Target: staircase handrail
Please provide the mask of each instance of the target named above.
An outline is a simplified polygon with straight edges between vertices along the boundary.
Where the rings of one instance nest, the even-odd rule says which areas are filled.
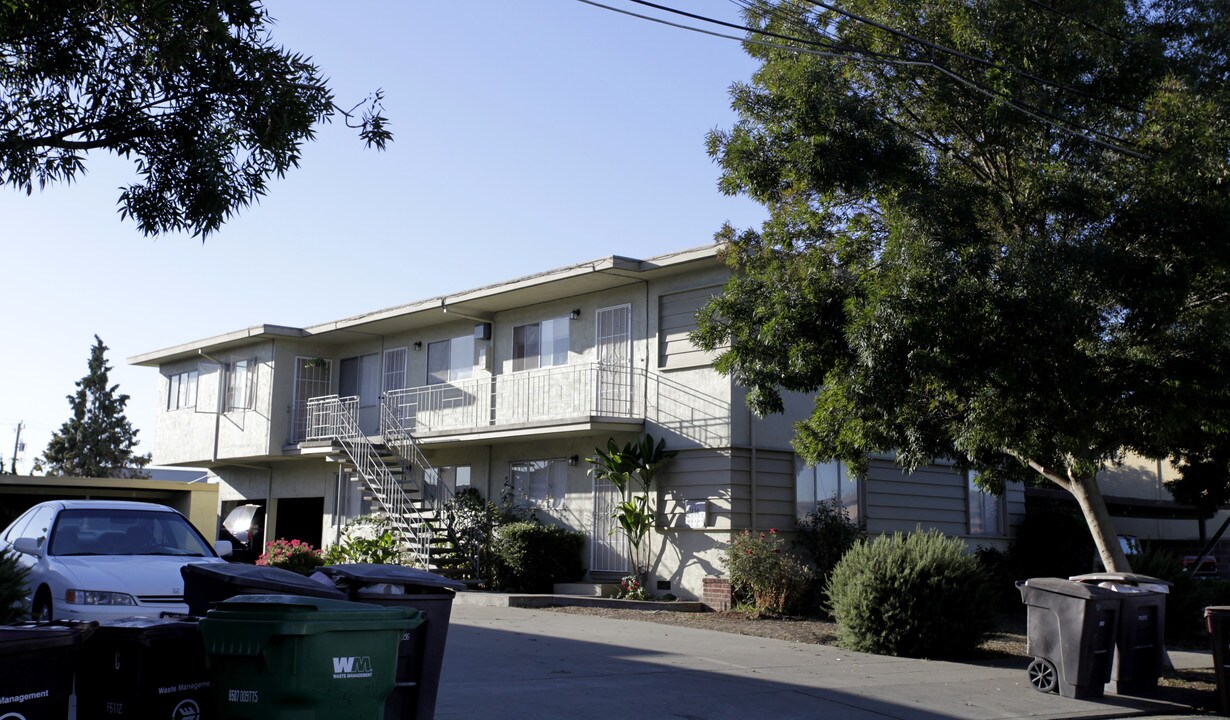
[[[418,466],[422,471],[422,480],[414,480],[422,497],[426,499],[439,518],[443,516],[445,506],[453,501],[455,491],[446,484],[426,458],[416,438],[405,429],[398,414],[392,409],[387,401],[387,396],[381,395],[381,413],[380,430],[382,441],[410,466]],[[427,493],[426,478],[429,472],[436,476],[435,493]]]
[[[308,400],[308,440],[332,439],[338,441],[363,480],[372,491],[373,495],[401,530],[410,536],[410,545],[426,568],[430,568],[431,544],[430,533],[419,533],[415,525],[407,521],[407,517],[414,516],[420,528],[429,527],[429,522],[405,493],[385,464],[377,455],[374,447],[359,427],[357,418],[359,398],[330,395]]]

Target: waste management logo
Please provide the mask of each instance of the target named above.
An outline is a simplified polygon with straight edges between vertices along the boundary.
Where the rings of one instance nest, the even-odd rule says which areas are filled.
[[[354,656],[350,657],[333,657],[333,679],[339,679],[371,678],[373,674],[370,657],[364,656]]]

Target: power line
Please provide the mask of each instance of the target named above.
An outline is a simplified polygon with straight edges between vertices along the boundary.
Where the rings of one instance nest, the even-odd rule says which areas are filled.
[[[934,52],[938,52],[979,64],[985,67],[1017,75],[1042,85],[1074,94],[1106,104],[1128,112],[1139,113],[1137,109],[1131,108],[1064,84],[1048,80],[1011,66],[1005,65],[952,48],[938,44],[842,9],[833,4],[817,0],[804,0],[809,3],[826,9],[860,23],[865,24],[926,47]],[[636,3],[640,0],[630,0]]]
[[[1148,155],[1132,148],[1129,140],[1059,116],[995,90],[935,62],[934,58],[914,60],[847,46],[828,45],[800,38],[782,35],[701,16],[641,0],[630,1],[717,25],[741,29],[751,35],[763,35],[827,49],[821,50],[735,36],[684,24],[611,6],[592,0],[577,0],[582,3],[613,12],[683,30],[767,48],[851,62],[876,62],[898,66],[929,67],[949,78],[989,98],[1001,100],[1013,109],[1068,136],[1086,141],[1109,150],[1141,159],[1148,159]]]

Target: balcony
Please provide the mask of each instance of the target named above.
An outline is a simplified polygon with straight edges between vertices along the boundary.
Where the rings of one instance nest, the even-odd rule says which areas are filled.
[[[541,369],[389,391],[383,395],[382,404],[405,432],[427,442],[441,438],[457,439],[480,434],[556,431],[561,429],[590,430],[597,426],[638,425],[648,420],[702,445],[719,446],[730,443],[730,404],[659,374],[638,369],[586,364]],[[311,439],[332,423],[326,418],[318,417],[321,397],[308,402],[305,439]],[[343,406],[358,414],[357,400],[343,398]]]
[[[592,364],[548,368],[392,391],[385,394],[384,402],[408,432],[419,437],[485,431],[495,428],[519,428],[601,421],[644,421],[644,374],[626,367],[614,368]]]

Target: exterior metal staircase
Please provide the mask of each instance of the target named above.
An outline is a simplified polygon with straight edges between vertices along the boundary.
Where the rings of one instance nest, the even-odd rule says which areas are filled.
[[[438,498],[433,501],[425,497],[426,486],[416,479],[415,466],[419,466],[423,478],[434,477],[435,473],[412,437],[397,425],[384,432],[386,413],[396,424],[396,419],[382,406],[382,442],[376,445],[360,429],[358,421],[358,398],[333,396],[316,397],[308,401],[307,440],[331,440],[341,447],[345,464],[353,479],[360,481],[377,505],[379,515],[386,517],[406,541],[418,565],[428,569],[441,569],[437,563],[449,556],[447,535],[440,515],[444,500]]]

